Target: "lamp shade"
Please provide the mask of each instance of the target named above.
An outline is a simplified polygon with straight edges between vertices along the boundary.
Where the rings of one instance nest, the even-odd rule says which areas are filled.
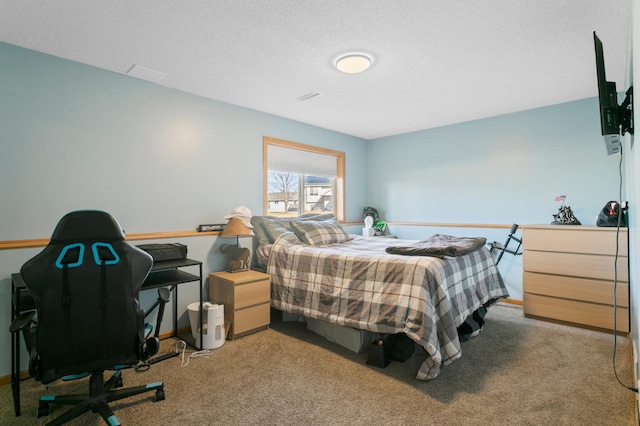
[[[244,224],[242,220],[236,217],[232,217],[227,224],[219,236],[222,237],[233,237],[254,236],[252,229],[248,227]]]

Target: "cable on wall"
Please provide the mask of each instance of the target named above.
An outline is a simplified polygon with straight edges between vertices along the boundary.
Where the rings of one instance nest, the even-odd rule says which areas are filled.
[[[618,375],[616,365],[617,343],[617,289],[618,277],[617,264],[619,252],[619,238],[622,216],[622,196],[623,176],[622,172],[623,154],[622,144],[620,150],[620,157],[618,169],[619,174],[618,217],[616,229],[616,244],[614,260],[613,300],[613,334],[614,342],[612,362],[615,376],[619,384],[632,391],[638,393],[638,388],[626,385],[621,381]]]

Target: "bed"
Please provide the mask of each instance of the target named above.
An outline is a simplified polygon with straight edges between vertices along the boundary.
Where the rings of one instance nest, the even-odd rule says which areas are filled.
[[[259,245],[257,252],[271,278],[271,306],[284,312],[347,327],[377,333],[405,333],[424,350],[416,369],[416,379],[429,380],[437,377],[443,365],[449,364],[461,356],[460,340],[457,329],[475,312],[494,301],[508,296],[508,292],[488,249],[484,245],[467,253],[454,256],[422,256],[388,253],[389,247],[414,248],[419,241],[360,236],[346,233],[331,214],[301,217],[291,220],[261,216],[251,218]]]

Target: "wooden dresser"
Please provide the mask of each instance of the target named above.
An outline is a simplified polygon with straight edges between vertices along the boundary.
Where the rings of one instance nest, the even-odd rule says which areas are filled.
[[[616,248],[616,228],[604,228],[593,226],[555,225],[526,225],[523,231],[523,276],[524,312],[526,316],[550,319],[604,329],[613,330],[613,313],[614,263]],[[619,233],[616,297],[617,304],[616,327],[619,332],[629,332],[628,239],[627,228],[621,228]]]

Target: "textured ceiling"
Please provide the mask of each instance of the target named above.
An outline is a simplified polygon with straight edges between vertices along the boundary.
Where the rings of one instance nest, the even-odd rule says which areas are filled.
[[[596,96],[597,92],[592,33],[596,30],[604,45],[608,80],[616,82],[621,92],[626,86],[625,77],[629,0],[346,0],[163,0],[1,0],[0,5],[0,41],[125,74],[135,65],[166,74],[157,84],[368,139],[414,131]],[[337,55],[351,50],[373,54],[374,65],[361,75],[340,74],[332,65]],[[296,99],[315,91],[321,94],[303,102]]]

